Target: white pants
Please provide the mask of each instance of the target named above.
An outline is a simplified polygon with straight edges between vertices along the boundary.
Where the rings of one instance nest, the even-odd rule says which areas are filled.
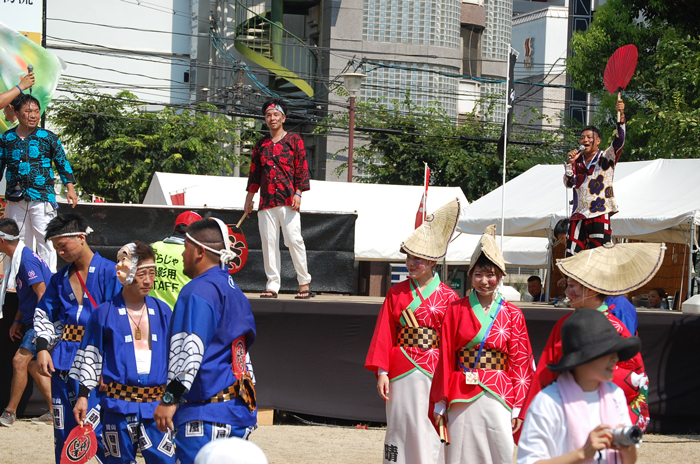
[[[5,217],[14,219],[20,231],[20,236],[23,240],[26,246],[33,250],[36,250],[39,255],[48,265],[52,273],[56,273],[57,258],[52,242],[44,240],[47,225],[57,215],[56,211],[49,202],[39,202],[35,201],[29,202],[23,200],[18,202],[7,201]]]
[[[513,460],[514,444],[511,423],[511,412],[497,399],[487,392],[473,402],[467,403],[453,403],[448,413],[448,422],[451,444],[443,448],[447,464],[471,463],[490,464],[511,464]]]
[[[267,209],[258,212],[258,223],[261,237],[265,271],[267,278],[266,289],[278,293],[281,285],[281,260],[279,244],[279,233],[281,225],[285,244],[289,249],[299,285],[303,285],[311,283],[311,277],[307,270],[306,250],[301,233],[300,212],[292,210],[290,206],[281,206]]]
[[[438,435],[433,426],[428,415],[431,379],[420,371],[416,370],[406,376],[391,382],[389,389],[389,399],[386,403],[387,427],[385,438],[383,463],[388,464],[394,463],[401,464],[429,464],[444,463],[444,459],[440,459],[440,449],[443,448]]]

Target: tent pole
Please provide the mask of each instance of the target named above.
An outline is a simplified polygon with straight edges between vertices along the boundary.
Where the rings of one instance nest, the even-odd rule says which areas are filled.
[[[506,170],[507,147],[508,139],[508,124],[509,102],[509,97],[511,90],[509,89],[510,79],[510,57],[512,53],[510,43],[508,48],[507,71],[506,82],[505,105],[504,133],[503,154],[503,165],[502,188],[502,207],[501,228],[500,247],[502,252],[503,247],[505,216],[505,198]]]
[[[692,296],[693,282],[693,270],[694,266],[693,257],[693,248],[695,241],[695,226],[694,221],[692,218],[690,223],[691,227],[690,235],[689,252],[689,264],[688,273],[689,271],[688,280],[687,295],[686,300]]]
[[[552,244],[553,230],[549,228],[548,236],[549,238],[547,248],[548,251],[547,256],[547,264],[546,289],[545,295],[547,304],[550,302],[551,284],[552,265],[553,255],[553,248]]]
[[[448,274],[448,269],[447,265],[446,254],[445,257],[443,259],[443,272],[444,274],[443,279],[448,279],[449,275]],[[444,280],[442,281],[449,285],[449,283]]]

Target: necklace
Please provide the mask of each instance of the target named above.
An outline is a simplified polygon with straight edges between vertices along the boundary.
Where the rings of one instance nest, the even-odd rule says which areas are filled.
[[[142,336],[142,333],[140,327],[140,323],[142,319],[145,312],[144,310],[145,308],[145,302],[141,309],[141,314],[138,323],[136,323],[129,313],[128,308],[127,310],[127,314],[130,320],[136,324],[136,329],[134,333],[134,336],[135,340],[141,340]]]
[[[283,131],[282,134],[277,141],[274,141],[274,139],[271,139],[274,145],[278,143],[286,136],[287,132],[285,131]]]

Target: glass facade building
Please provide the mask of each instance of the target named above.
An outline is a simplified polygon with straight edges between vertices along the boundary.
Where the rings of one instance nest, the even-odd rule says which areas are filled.
[[[503,63],[503,67],[507,61],[512,37],[512,18],[513,4],[512,0],[485,0],[484,5],[486,12],[486,21],[487,27],[483,30],[482,43],[483,77],[487,79],[491,77],[487,71],[496,63]],[[490,83],[482,84],[481,89],[482,97],[496,94],[504,95],[506,88],[505,82],[501,83]],[[495,106],[491,119],[501,123],[505,117],[505,104]],[[501,79],[505,78],[505,68],[493,77]]]
[[[448,48],[459,48],[461,1],[457,0],[429,0],[407,1],[379,0],[364,0],[363,17],[363,40],[368,41],[425,45]]]
[[[460,49],[460,26],[461,0],[429,0],[407,1],[379,0],[363,0],[362,41],[437,47],[454,50]],[[387,54],[389,59],[374,62],[366,68],[371,69],[363,83],[361,98],[374,98],[385,97],[388,103],[394,99],[405,99],[405,89],[410,90],[412,100],[419,105],[435,101],[439,102],[452,118],[457,116],[457,97],[459,68],[440,64],[440,50],[435,50],[436,59],[426,57],[422,62],[410,62],[398,61],[403,57]]]
[[[458,79],[445,74],[454,75],[459,71],[452,67],[420,63],[382,61],[372,67],[362,86],[362,98],[376,98],[385,97],[387,103],[394,99],[404,100],[406,89],[410,91],[411,100],[415,103],[421,105],[438,101],[451,117],[457,117],[457,103]]]

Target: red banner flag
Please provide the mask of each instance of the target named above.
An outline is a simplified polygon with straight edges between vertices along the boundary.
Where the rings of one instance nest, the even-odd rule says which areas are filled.
[[[172,205],[185,205],[185,192],[181,192],[181,193],[170,194],[171,198]]]
[[[415,224],[415,228],[418,228],[423,222],[427,214],[427,199],[428,189],[430,174],[430,170],[426,163],[425,165],[424,190],[418,210],[416,216]]]

